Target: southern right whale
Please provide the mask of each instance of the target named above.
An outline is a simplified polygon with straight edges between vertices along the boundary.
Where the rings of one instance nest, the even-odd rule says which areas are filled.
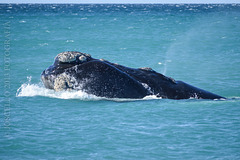
[[[224,97],[218,95],[193,86],[181,81],[177,81],[171,78],[157,72],[150,68],[131,68],[113,63],[102,59],[94,59],[88,54],[75,51],[67,51],[59,54],[55,57],[54,64],[49,67],[42,72],[41,77],[43,83],[46,88],[53,89],[57,91],[66,90],[81,90],[87,93],[102,97],[113,98],[142,98],[146,96],[153,95],[164,98],[173,99],[187,99],[191,98],[202,99],[220,99]]]

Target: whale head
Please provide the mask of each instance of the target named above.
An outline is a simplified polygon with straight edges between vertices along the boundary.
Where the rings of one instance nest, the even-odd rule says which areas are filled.
[[[71,88],[73,84],[71,83],[72,79],[71,78],[66,72],[67,69],[77,66],[90,61],[94,59],[88,54],[75,51],[68,51],[60,53],[55,57],[53,65],[50,66],[42,72],[41,77],[41,79],[45,87],[49,89],[53,89],[57,91],[59,91],[65,89]]]

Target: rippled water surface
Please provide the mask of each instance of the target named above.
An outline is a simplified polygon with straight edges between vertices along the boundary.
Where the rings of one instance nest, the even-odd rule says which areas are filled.
[[[0,61],[1,69],[0,101],[1,105],[0,116],[0,159],[162,159],[240,159],[240,34],[240,5],[116,5],[56,5],[38,5],[34,4],[13,5],[0,4],[1,57]],[[95,58],[101,58],[130,67],[150,67],[161,73],[228,98],[227,100],[177,100],[159,99],[153,96],[139,100],[123,99],[109,99],[87,94],[81,91],[69,92],[65,91],[55,92],[44,88],[40,80],[40,75],[43,70],[52,64],[55,57],[58,53],[69,50],[75,50],[91,54]]]

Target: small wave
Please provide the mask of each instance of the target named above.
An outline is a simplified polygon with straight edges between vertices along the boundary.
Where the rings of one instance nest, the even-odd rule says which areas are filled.
[[[18,22],[20,23],[26,23],[26,21],[22,20],[20,21]]]
[[[38,45],[43,46],[47,46],[49,44],[47,43],[41,43]]]
[[[68,40],[65,42],[69,43],[73,43],[75,41],[73,40]]]

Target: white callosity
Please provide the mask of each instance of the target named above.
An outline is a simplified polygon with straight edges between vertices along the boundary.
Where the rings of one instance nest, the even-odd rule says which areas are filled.
[[[70,90],[73,88],[76,82],[75,78],[71,76],[70,76],[64,72],[56,77],[54,81],[54,85],[53,87],[55,91]],[[89,58],[91,58],[91,55],[84,53],[73,51],[66,51],[68,52],[63,52],[58,54],[55,58],[55,60],[57,60],[61,62],[72,62],[77,60],[77,59],[82,62],[88,61],[86,60]]]
[[[82,54],[79,58],[80,61],[83,62],[87,60],[87,57],[83,55]]]
[[[149,71],[154,71],[152,68],[148,67],[143,67],[138,69]]]
[[[70,62],[75,61],[77,56],[80,56],[80,53],[76,53],[74,54],[71,52],[63,52],[59,54],[58,54],[56,58],[58,58],[59,61],[64,62]]]
[[[71,80],[70,76],[69,76],[65,73],[60,74],[55,80],[54,83],[54,90],[57,91],[61,91],[73,87],[74,82]]]
[[[88,57],[91,57],[91,55],[84,53],[72,51],[68,51],[60,53],[56,56],[55,60],[56,59],[57,59],[61,62],[71,62],[75,61],[78,56],[79,58],[79,60],[83,62],[87,60]]]

